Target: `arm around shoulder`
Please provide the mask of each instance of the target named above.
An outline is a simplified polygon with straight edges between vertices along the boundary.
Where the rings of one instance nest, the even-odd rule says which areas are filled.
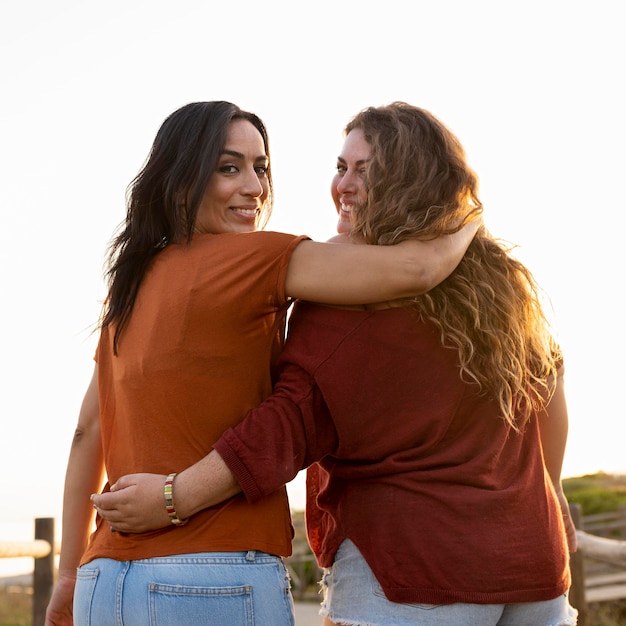
[[[468,224],[456,233],[427,241],[410,240],[391,246],[359,245],[303,241],[295,249],[290,260],[285,285],[287,295],[299,299],[332,304],[363,304],[419,295],[433,288],[452,273],[462,258],[482,222],[480,218]]]

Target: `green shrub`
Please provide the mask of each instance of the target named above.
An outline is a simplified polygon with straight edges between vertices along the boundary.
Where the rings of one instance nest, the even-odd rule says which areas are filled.
[[[563,480],[564,492],[569,502],[579,504],[582,508],[583,515],[591,515],[614,512],[622,505],[626,506],[626,476],[617,476],[601,473],[596,474],[570,478]]]
[[[617,510],[622,505],[626,506],[626,488],[622,488],[611,490],[599,488],[591,488],[577,491],[567,496],[569,502],[580,504],[582,508],[583,515],[592,515],[613,512]]]

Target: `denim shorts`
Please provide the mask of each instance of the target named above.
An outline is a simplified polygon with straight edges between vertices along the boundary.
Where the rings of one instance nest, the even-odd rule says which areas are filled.
[[[577,622],[577,612],[569,603],[567,596],[562,596],[552,600],[541,602],[489,605],[458,603],[443,605],[419,604],[400,604],[389,601],[360,552],[350,540],[345,540],[337,552],[333,566],[325,570],[322,582],[324,597],[320,613],[337,624],[367,626],[574,626]]]
[[[281,558],[260,552],[250,551],[189,554],[130,561],[118,561],[110,559],[96,559],[78,568],[74,604],[74,626],[269,626],[294,626],[295,618],[288,573]]]

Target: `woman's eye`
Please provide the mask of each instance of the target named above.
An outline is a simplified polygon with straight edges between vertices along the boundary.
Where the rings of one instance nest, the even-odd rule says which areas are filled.
[[[219,171],[223,173],[227,173],[229,174],[236,173],[238,172],[238,168],[233,164],[224,164],[220,166]]]
[[[258,176],[267,176],[268,168],[269,167],[264,165],[262,166],[257,166],[256,165],[255,170]]]

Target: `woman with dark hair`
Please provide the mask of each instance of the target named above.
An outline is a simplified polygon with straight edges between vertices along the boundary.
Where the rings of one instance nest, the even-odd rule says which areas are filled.
[[[108,294],[103,311],[93,377],[83,400],[66,474],[59,578],[47,612],[46,624],[214,624],[293,625],[293,609],[287,574],[281,557],[291,554],[292,529],[284,487],[250,505],[243,495],[186,519],[177,512],[174,489],[176,473],[206,456],[221,433],[270,395],[290,297],[332,303],[371,302],[425,291],[444,279],[459,261],[477,227],[456,224],[443,239],[383,247],[315,243],[302,236],[256,230],[270,215],[273,191],[267,131],[259,118],[226,101],[191,103],[169,115],[158,132],[146,163],[129,188],[127,218],[111,245],[108,258]],[[168,512],[168,528],[138,536],[114,531],[99,517],[92,535],[93,513],[89,496],[123,475],[135,472],[166,473],[160,492]],[[345,269],[340,276],[334,272],[338,263]]]
[[[249,503],[259,502],[307,466],[307,535],[319,563],[326,571],[323,582],[325,624],[533,626],[575,625],[576,613],[566,598],[570,582],[568,551],[576,548],[575,533],[560,481],[568,421],[563,385],[561,353],[552,336],[533,274],[482,226],[455,271],[437,287],[418,297],[344,310],[300,302],[292,313],[288,339],[279,363],[279,379],[272,396],[217,441],[211,454],[178,475],[177,506],[189,516],[242,489]],[[387,246],[412,237],[433,238],[481,210],[476,177],[457,138],[429,112],[403,103],[363,110],[349,123],[333,186],[341,211],[350,217],[354,229],[342,239]],[[121,477],[113,493],[93,497],[101,514],[115,527],[130,532],[144,532],[168,523],[159,492],[164,476],[136,475]]]

